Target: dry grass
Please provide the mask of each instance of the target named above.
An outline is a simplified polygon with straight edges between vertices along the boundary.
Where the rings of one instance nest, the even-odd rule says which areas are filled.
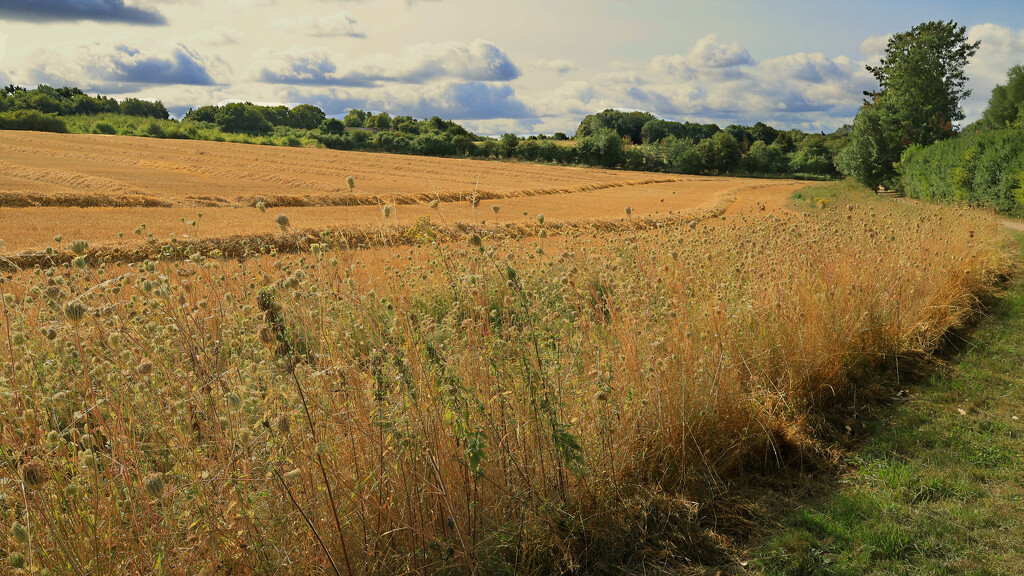
[[[745,466],[784,459],[809,444],[808,415],[855,388],[855,376],[889,355],[930,351],[945,330],[962,322],[1011,263],[997,222],[988,215],[955,209],[857,202],[810,213],[743,211],[705,222],[632,217],[583,226],[536,220],[518,222],[521,234],[469,231],[465,242],[447,243],[458,224],[412,228],[408,248],[386,247],[362,253],[345,249],[340,236],[324,235],[301,256],[268,255],[241,261],[178,254],[126,266],[76,259],[64,266],[15,273],[2,284],[0,396],[9,408],[0,415],[0,519],[26,528],[0,537],[3,554],[54,574],[119,573],[213,574],[488,573],[612,572],[625,565],[723,561],[720,534],[704,519],[709,506],[727,494],[727,479]],[[388,220],[376,227],[383,244],[391,242]],[[77,323],[73,302],[86,307]]]

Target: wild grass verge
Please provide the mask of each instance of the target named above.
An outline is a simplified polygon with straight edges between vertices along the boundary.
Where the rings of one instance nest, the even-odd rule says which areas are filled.
[[[802,214],[669,223],[649,230],[570,230],[555,242],[539,217],[535,237],[487,238],[474,232],[457,245],[423,232],[417,246],[385,252],[373,267],[327,242],[310,244],[308,254],[234,261],[194,252],[186,260],[153,258],[132,265],[92,264],[84,254],[63,265],[7,275],[0,287],[1,397],[8,408],[0,416],[0,517],[12,527],[0,540],[0,552],[15,570],[56,574],[121,573],[311,574],[618,572],[623,567],[725,561],[723,539],[710,514],[729,494],[730,479],[750,467],[764,467],[813,449],[809,419],[857,386],[857,376],[888,356],[931,351],[943,334],[972,314],[979,299],[1013,266],[1006,239],[992,216],[960,209],[849,201]]]
[[[1024,362],[1024,284],[1018,279],[967,336],[955,342],[963,352],[925,379],[900,391],[888,404],[861,413],[863,443],[845,455],[846,472],[834,483],[818,487],[811,498],[804,498],[754,554],[750,573],[757,574],[1017,574],[1024,563],[1024,442],[1024,381],[1020,369]]]

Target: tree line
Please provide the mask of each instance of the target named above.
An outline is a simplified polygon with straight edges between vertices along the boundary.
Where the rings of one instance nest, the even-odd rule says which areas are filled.
[[[822,177],[838,176],[834,159],[848,138],[848,127],[828,135],[778,130],[761,122],[751,126],[702,124],[661,119],[649,113],[606,110],[583,118],[572,139],[564,133],[520,137],[509,133],[495,139],[477,136],[456,123],[436,116],[424,119],[351,109],[343,118],[328,117],[320,107],[306,104],[295,106],[263,106],[245,102],[189,109],[180,122],[173,121],[162,103],[129,98],[120,101],[102,96],[90,97],[78,88],[58,88],[42,85],[32,90],[10,85],[0,93],[0,128],[68,132],[67,117],[98,117],[87,132],[192,139],[224,139],[222,135],[240,135],[244,141],[297,146],[313,144],[338,150],[358,150],[438,156],[489,158],[692,174],[739,173],[757,175],[799,174]],[[147,124],[124,119],[114,121],[122,116],[151,121]]]

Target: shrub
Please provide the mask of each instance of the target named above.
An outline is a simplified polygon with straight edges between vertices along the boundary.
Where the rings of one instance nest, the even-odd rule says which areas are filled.
[[[113,135],[117,134],[116,128],[110,124],[106,122],[97,122],[94,126],[93,131],[94,133],[103,134]]]
[[[25,130],[51,132],[67,133],[68,131],[66,123],[55,115],[43,113],[35,110],[17,110],[0,114],[0,129],[15,130]]]
[[[967,203],[994,209],[1005,214],[1024,215],[1024,204],[1019,191],[1024,180],[1024,130],[1016,127],[982,133],[964,134],[957,138],[939,142],[926,147],[914,146],[905,151],[898,166],[900,189],[909,196],[929,200]]]

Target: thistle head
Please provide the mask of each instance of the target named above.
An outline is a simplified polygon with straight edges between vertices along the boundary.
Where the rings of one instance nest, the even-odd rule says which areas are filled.
[[[354,188],[355,184],[354,177],[350,175],[346,178],[346,184],[351,192]]]
[[[79,302],[73,302],[65,305],[63,312],[66,320],[74,326],[78,326],[84,318],[86,311],[86,307]]]
[[[164,476],[160,473],[152,473],[143,478],[143,484],[147,493],[154,499],[158,499],[163,495],[164,489]]]
[[[277,214],[274,219],[274,222],[280,227],[281,231],[286,232],[291,226],[289,218],[284,214]]]

